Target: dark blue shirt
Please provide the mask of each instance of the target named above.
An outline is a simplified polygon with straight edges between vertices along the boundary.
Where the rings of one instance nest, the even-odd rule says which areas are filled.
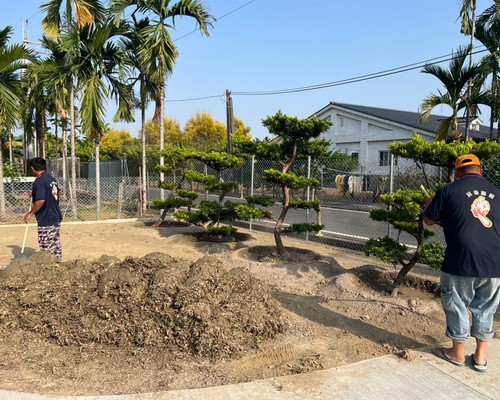
[[[469,277],[500,277],[500,190],[480,175],[474,174],[468,174],[437,191],[432,202],[425,211],[425,216],[434,221],[442,223],[444,233],[447,246],[442,271],[454,275]]]
[[[43,206],[35,215],[37,220],[38,226],[50,226],[59,224],[62,220],[62,215],[59,204],[59,188],[56,180],[48,173],[44,172],[43,174],[36,178],[33,184],[32,193],[33,202],[40,200],[46,200]]]

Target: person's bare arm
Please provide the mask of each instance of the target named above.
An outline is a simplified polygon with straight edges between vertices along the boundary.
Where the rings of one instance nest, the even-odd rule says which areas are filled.
[[[436,224],[437,222],[425,216],[425,213],[423,216],[423,220],[426,225],[431,226]]]
[[[425,216],[425,213],[423,215],[423,220],[426,225],[431,226],[436,224],[437,222]],[[431,204],[433,197],[427,197],[426,199],[425,197],[423,209],[422,211],[425,212],[425,211],[427,207]]]
[[[43,199],[35,201],[35,202],[32,208],[23,218],[25,223],[28,223],[29,221],[35,214],[37,212],[42,208],[45,203],[45,200]]]

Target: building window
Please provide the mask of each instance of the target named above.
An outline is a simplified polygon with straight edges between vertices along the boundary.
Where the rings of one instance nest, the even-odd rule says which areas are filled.
[[[350,151],[350,155],[352,159],[358,161],[359,159],[359,152],[353,152],[355,151],[351,152]]]
[[[389,151],[379,151],[379,166],[389,166],[390,162],[390,155]]]
[[[390,158],[391,156],[389,151],[379,151],[379,166],[389,166],[390,164]],[[398,166],[398,157],[394,157],[394,166]]]

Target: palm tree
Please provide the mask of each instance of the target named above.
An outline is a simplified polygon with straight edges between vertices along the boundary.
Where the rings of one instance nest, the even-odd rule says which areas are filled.
[[[489,52],[489,54],[483,57],[480,62],[485,68],[485,72],[491,76],[491,86],[489,90],[490,98],[489,106],[491,111],[490,116],[490,139],[493,140],[493,132],[494,122],[498,121],[500,116],[500,110],[498,106],[498,101],[500,97],[500,81],[499,77],[500,69],[500,22],[496,22],[487,29],[486,24],[477,24],[476,38],[486,47]]]
[[[481,13],[477,20],[477,24],[480,25],[480,24],[484,25],[488,28],[496,21],[500,21],[500,0],[493,0],[494,4]]]
[[[156,100],[156,106],[155,115],[160,123],[160,152],[164,147],[164,137],[165,133],[164,122],[165,85],[167,76],[173,71],[178,53],[169,33],[169,28],[175,28],[175,17],[185,16],[194,18],[201,33],[208,36],[214,17],[208,11],[201,0],[180,0],[171,5],[171,0],[111,0],[111,11],[118,22],[128,6],[135,6],[134,13],[151,13],[155,18],[151,20],[151,24],[141,29],[140,34],[144,39],[138,51],[138,57],[142,67],[141,70],[151,81],[160,86],[159,96]],[[160,155],[160,166],[164,166],[164,157]],[[163,172],[160,172],[160,182],[164,179]]]
[[[467,35],[471,35],[471,41],[470,45],[471,47],[469,55],[469,65],[473,65],[473,57],[474,43],[476,27],[476,0],[461,0],[462,5],[460,12],[460,16],[462,19],[462,25],[461,32]],[[465,135],[464,139],[467,140],[468,138],[469,121],[470,111],[468,107],[466,107]],[[467,91],[467,95],[470,96],[471,94],[471,83],[468,84]]]
[[[434,108],[439,105],[448,105],[452,110],[452,115],[448,118],[442,120],[436,132],[436,141],[443,140],[447,140],[449,136],[456,138],[460,136],[458,129],[458,112],[468,107],[472,111],[476,112],[478,104],[486,104],[487,100],[486,95],[480,91],[484,76],[480,73],[483,69],[478,65],[473,65],[465,66],[466,61],[470,51],[470,46],[459,48],[449,64],[448,70],[436,64],[429,64],[424,66],[422,72],[430,74],[438,78],[444,86],[447,91],[443,93],[438,90],[438,94],[432,94],[423,100],[421,107],[421,121],[428,122]],[[474,82],[470,95],[464,96],[464,90],[467,86],[469,82]]]
[[[69,98],[67,89],[72,81],[72,76],[70,67],[66,63],[67,55],[61,48],[58,42],[43,35],[41,42],[43,47],[50,54],[43,61],[37,64],[35,68],[41,76],[47,95],[51,100],[52,109],[51,111],[54,117],[54,126],[56,141],[58,136],[58,129],[61,128],[62,146],[62,178],[65,183],[67,179],[67,131],[69,108]],[[64,191],[62,196],[66,196],[66,191]]]
[[[130,56],[132,64],[138,74],[135,80],[139,82],[139,106],[141,114],[141,144],[142,188],[141,192],[142,206],[142,211],[145,211],[147,203],[147,166],[146,149],[147,145],[146,140],[146,107],[149,102],[159,97],[161,85],[155,84],[147,75],[147,71],[143,72],[141,63],[138,57],[138,51],[144,44],[144,38],[140,31],[150,25],[149,17],[137,21],[136,15],[132,15],[132,28],[128,36],[130,38],[128,52]]]
[[[66,34],[79,32],[79,29],[104,19],[105,11],[100,0],[52,0],[42,4],[41,9],[47,14],[42,21],[42,25],[45,35],[52,39],[56,40],[60,43],[62,39],[62,33],[66,31]],[[77,218],[76,194],[76,127],[75,102],[75,91],[73,78],[70,78],[68,88],[70,117],[71,167],[71,192],[73,220]],[[71,49],[67,54],[67,65],[72,67],[76,49]]]
[[[25,65],[25,61],[30,54],[20,45],[8,45],[12,32],[12,27],[7,27],[0,31],[0,131],[10,132],[16,125],[20,116],[19,109],[20,99],[23,95],[20,74]],[[5,195],[3,187],[3,152],[0,150],[0,218],[5,218]],[[3,149],[2,139],[2,135],[0,135],[0,149]]]
[[[45,136],[47,129],[46,117],[48,112],[54,108],[50,98],[47,94],[47,88],[42,79],[42,74],[39,73],[41,61],[37,61],[31,64],[27,67],[23,76],[23,86],[25,90],[25,100],[21,108],[22,119],[25,137],[30,141],[34,141],[34,155],[38,157],[45,157]]]
[[[101,23],[87,26],[69,33],[68,37],[63,36],[61,47],[67,51],[78,48],[73,59],[73,66],[76,73],[76,86],[81,95],[81,106],[82,129],[88,138],[93,139],[96,145],[96,185],[97,219],[100,219],[100,139],[108,128],[105,120],[106,108],[106,102],[109,97],[116,99],[118,104],[117,112],[114,117],[115,121],[124,120],[129,122],[133,121],[132,114],[133,93],[131,84],[125,84],[123,80],[129,76],[128,61],[125,50],[125,45],[119,40],[128,29],[125,23],[115,25],[111,20]]]

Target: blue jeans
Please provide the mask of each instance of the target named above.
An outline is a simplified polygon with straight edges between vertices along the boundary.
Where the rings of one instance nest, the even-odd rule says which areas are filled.
[[[470,335],[482,341],[487,341],[493,338],[494,334],[493,327],[493,321],[494,315],[498,307],[500,298],[500,278],[485,278],[463,277],[441,272],[441,300],[446,319],[446,336],[457,342],[465,342],[468,338],[470,329]],[[468,309],[472,316],[472,326],[470,323]]]

